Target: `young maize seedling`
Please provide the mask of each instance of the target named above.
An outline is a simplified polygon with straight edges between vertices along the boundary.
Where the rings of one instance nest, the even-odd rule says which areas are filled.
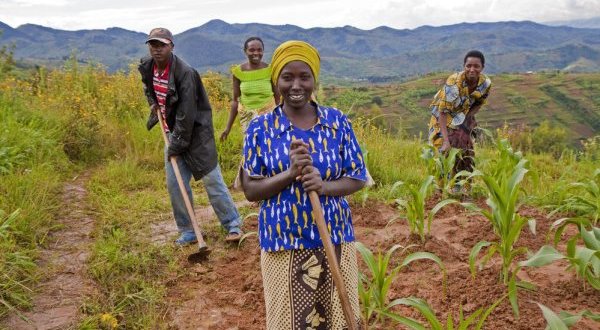
[[[550,229],[555,230],[554,245],[557,246],[566,227],[570,224],[577,226],[579,232],[567,241],[567,250],[565,256],[553,247],[549,245],[544,246],[528,259],[520,263],[521,266],[536,267],[541,267],[560,259],[567,259],[571,265],[567,269],[574,269],[578,277],[583,279],[590,285],[596,290],[600,290],[600,228],[592,226],[591,220],[580,218],[566,218],[557,220]],[[576,245],[580,240],[583,241],[583,246]],[[589,231],[585,228],[591,228]]]
[[[429,306],[425,300],[413,297],[397,299],[390,303],[390,307],[401,305],[409,306],[415,308],[425,319],[427,323],[423,323],[414,319],[396,314],[390,311],[384,312],[385,316],[412,329],[422,330],[426,329],[439,330],[460,330],[473,329],[478,330],[482,329],[485,321],[491,313],[507,296],[503,296],[493,304],[487,308],[482,307],[478,309],[465,319],[463,314],[462,305],[459,311],[459,315],[458,324],[455,325],[451,313],[449,313],[444,325],[437,317],[433,309]]]
[[[406,185],[411,198],[407,200],[403,199],[396,199],[396,202],[399,206],[404,211],[403,215],[408,222],[411,233],[419,236],[423,243],[430,230],[433,217],[441,208],[457,201],[450,199],[446,199],[441,201],[432,208],[432,210],[428,211],[426,209],[425,203],[429,195],[430,190],[434,177],[429,175],[421,184],[419,188],[413,185]],[[398,181],[392,187],[392,191],[404,184],[404,182]]]
[[[410,245],[406,247],[397,244],[391,247],[385,254],[379,253],[375,256],[371,250],[360,242],[356,242],[356,247],[368,268],[370,273],[370,278],[364,274],[360,275],[361,283],[359,286],[359,297],[363,311],[365,322],[368,325],[373,316],[376,315],[374,323],[380,321],[384,315],[393,306],[389,304],[388,293],[391,285],[402,268],[417,260],[430,260],[436,263],[440,268],[442,272],[442,284],[445,292],[445,281],[446,273],[445,268],[441,260],[436,255],[426,252],[415,252],[406,256],[400,264],[394,267],[390,266],[390,260],[392,256],[397,250],[401,249],[401,254],[403,254],[416,245]]]
[[[486,174],[476,169],[471,176],[476,177],[481,177],[485,185],[487,197],[486,203],[490,209],[483,209],[472,203],[460,203],[466,208],[482,215],[489,220],[499,241],[491,242],[481,241],[472,248],[469,258],[469,264],[472,276],[475,277],[476,259],[482,248],[489,247],[486,255],[482,260],[481,267],[497,253],[502,258],[501,279],[508,287],[508,294],[515,316],[518,318],[517,287],[531,288],[530,284],[517,281],[516,276],[519,267],[512,269],[514,259],[518,256],[527,252],[526,248],[513,246],[518,240],[523,227],[528,224],[531,231],[535,234],[535,220],[521,217],[518,213],[519,206],[518,197],[520,189],[519,185],[528,171],[528,161],[522,157],[519,152],[513,152],[508,142],[503,140],[496,143],[499,154],[494,166]]]
[[[576,189],[579,188],[576,194],[570,194],[563,202],[561,205],[548,215],[551,216],[555,213],[562,211],[571,211],[576,213],[580,216],[590,218],[594,226],[597,225],[600,218],[600,169],[596,169],[593,174],[591,179],[583,182],[576,182],[568,185],[568,190]]]
[[[574,314],[562,311],[557,315],[554,311],[542,304],[538,303],[537,304],[542,311],[547,323],[546,329],[551,330],[566,330],[572,326],[577,322],[583,317],[596,321],[600,321],[600,314],[595,314],[587,310],[584,310],[578,313]]]

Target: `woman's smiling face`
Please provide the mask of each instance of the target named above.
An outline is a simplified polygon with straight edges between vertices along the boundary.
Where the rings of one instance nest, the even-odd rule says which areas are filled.
[[[277,83],[277,87],[286,105],[296,109],[302,109],[310,100],[315,84],[314,74],[307,63],[300,61],[293,61],[286,64],[281,71]]]
[[[476,57],[467,57],[467,58],[464,64],[464,69],[467,79],[472,82],[477,82],[481,73],[483,70],[483,65],[480,58]]]
[[[246,44],[245,53],[247,57],[249,62],[256,65],[260,63],[262,59],[264,52],[263,45],[261,41],[257,40],[251,40]]]

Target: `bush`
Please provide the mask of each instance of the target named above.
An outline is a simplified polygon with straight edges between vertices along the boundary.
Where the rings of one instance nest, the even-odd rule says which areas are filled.
[[[587,160],[592,161],[596,161],[600,160],[600,135],[595,136],[582,141],[583,147],[583,157]]]
[[[502,138],[508,139],[514,148],[527,152],[539,154],[542,153],[550,153],[556,158],[560,157],[564,150],[568,148],[568,136],[567,132],[564,128],[553,125],[549,120],[543,120],[538,127],[534,128],[524,125],[509,127],[507,123],[501,128],[497,130],[498,135]]]
[[[382,106],[383,104],[382,98],[379,96],[374,96],[372,99],[372,103],[379,105],[377,106]]]

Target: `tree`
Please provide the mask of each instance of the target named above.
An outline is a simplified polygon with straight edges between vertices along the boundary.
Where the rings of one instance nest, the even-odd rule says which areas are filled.
[[[16,47],[14,43],[8,45],[3,45],[0,49],[0,74],[4,75],[8,73],[13,70],[15,66],[15,62],[13,56],[14,54],[14,50]],[[0,36],[2,35],[2,31],[0,29]]]

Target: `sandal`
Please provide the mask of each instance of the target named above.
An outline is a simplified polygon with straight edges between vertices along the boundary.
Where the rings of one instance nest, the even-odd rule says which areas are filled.
[[[230,242],[237,242],[241,239],[242,235],[241,233],[234,232],[231,232],[225,237],[225,241]]]

